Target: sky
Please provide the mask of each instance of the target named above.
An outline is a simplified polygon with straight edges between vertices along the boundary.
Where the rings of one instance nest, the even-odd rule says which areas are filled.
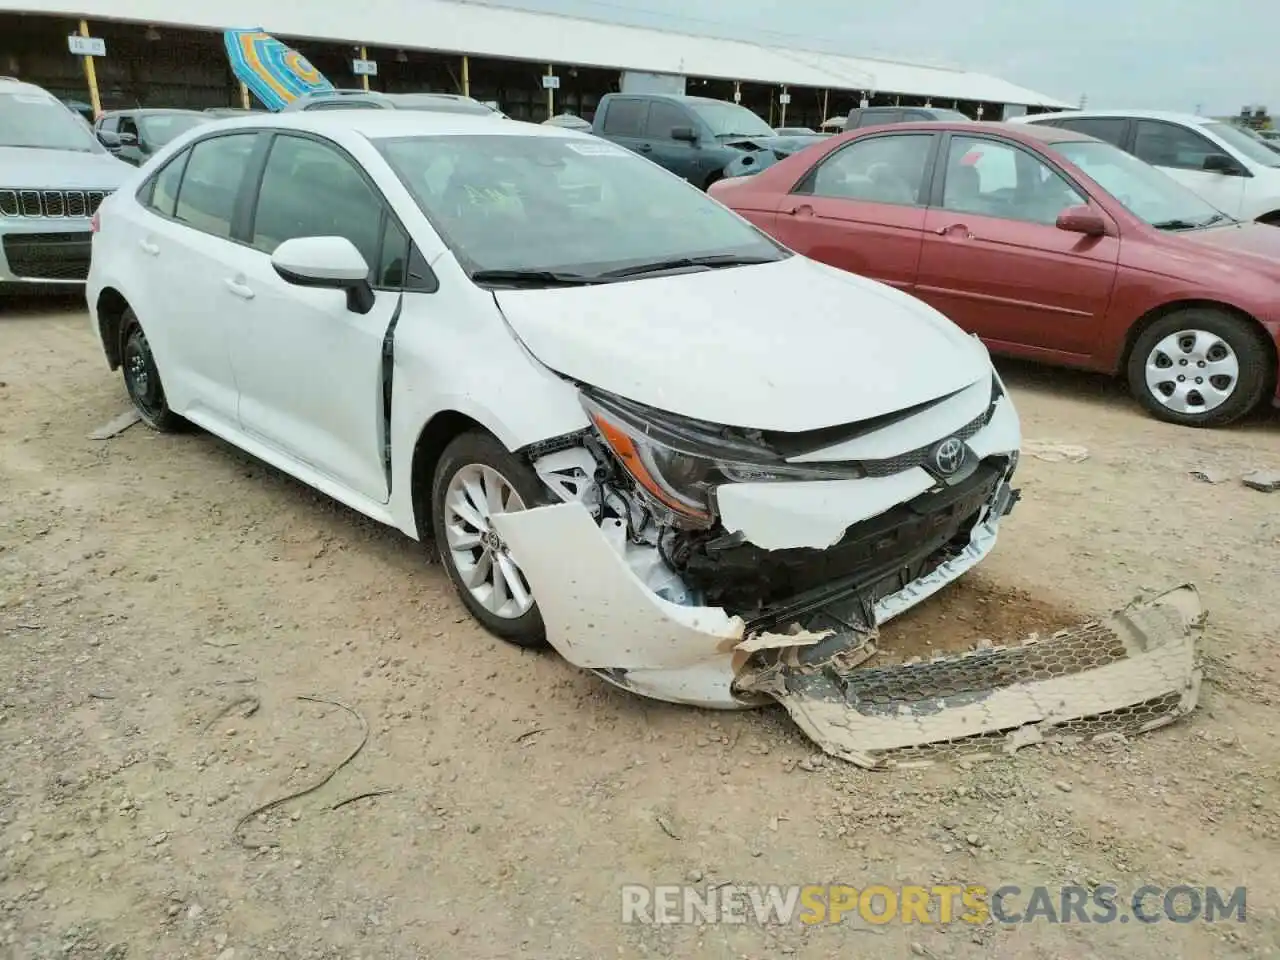
[[[503,5],[677,31],[736,38],[777,45],[952,66],[990,74],[1075,104],[1083,95],[1092,109],[1161,109],[1217,115],[1236,114],[1244,104],[1261,104],[1280,115],[1280,3],[1275,0],[1002,0],[886,0],[873,4],[834,0],[702,0],[524,0],[490,0]]]

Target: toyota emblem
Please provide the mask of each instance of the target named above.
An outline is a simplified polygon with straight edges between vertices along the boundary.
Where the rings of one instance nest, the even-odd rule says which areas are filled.
[[[944,476],[954,475],[964,463],[966,455],[966,448],[962,441],[955,437],[951,437],[938,444],[932,455],[933,464],[938,473]]]

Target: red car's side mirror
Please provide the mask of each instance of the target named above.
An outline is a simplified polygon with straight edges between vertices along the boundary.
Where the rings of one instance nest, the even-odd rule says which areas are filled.
[[[1056,225],[1058,229],[1091,237],[1099,237],[1107,234],[1107,224],[1103,217],[1092,208],[1086,205],[1078,205],[1063,210],[1057,218]]]

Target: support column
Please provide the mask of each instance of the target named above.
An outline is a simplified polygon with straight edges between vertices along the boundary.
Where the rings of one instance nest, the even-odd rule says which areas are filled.
[[[90,101],[95,120],[100,116],[102,112],[100,96],[97,81],[93,56],[82,56],[87,84],[89,89]],[[79,23],[79,32],[81,36],[87,38],[91,36],[87,20],[81,19]]]
[[[828,118],[828,99],[829,91],[824,89],[823,91],[822,104],[822,116],[821,123],[824,125]],[[823,129],[821,126],[819,130]]]
[[[370,80],[368,75],[364,74],[361,78],[363,88],[366,92],[370,90]],[[360,59],[367,61],[368,59],[367,47],[363,45],[359,48],[360,52]]]
[[[250,92],[246,84],[240,81],[239,85],[241,104],[242,108],[246,110],[251,110]]]
[[[469,56],[464,54],[462,58],[462,91],[464,96],[470,96]]]
[[[548,119],[554,116],[554,90],[549,87],[546,89]],[[554,76],[554,66],[548,63],[546,76]]]
[[[735,81],[734,86],[734,103],[741,103],[741,98],[740,81]]]
[[[786,118],[789,95],[787,91],[787,87],[784,84],[781,88],[781,94],[779,98],[780,112],[780,118],[779,127],[786,127]]]

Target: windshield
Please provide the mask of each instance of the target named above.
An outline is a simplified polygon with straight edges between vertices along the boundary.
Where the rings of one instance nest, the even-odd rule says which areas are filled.
[[[499,135],[396,138],[379,141],[378,147],[467,271],[546,271],[583,276],[689,257],[735,257],[777,260],[789,255],[753,227],[691,185],[636,154],[604,141],[553,136]]]
[[[0,147],[24,147],[94,153],[102,151],[91,129],[85,121],[53,97],[39,93],[0,94]]]
[[[969,121],[970,119],[967,115],[957,110],[947,109],[929,108],[937,121]]]
[[[1280,156],[1256,139],[1232,124],[1215,122],[1204,124],[1204,129],[1213,134],[1250,160],[1262,166],[1273,167],[1280,167]]]
[[[196,126],[209,122],[208,115],[188,114],[157,114],[138,116],[138,122],[145,142],[154,148],[166,144],[179,135]]]
[[[1149,224],[1167,229],[1186,229],[1228,221],[1227,216],[1159,170],[1107,143],[1087,141],[1053,143],[1052,148],[1098,183],[1131,213]]]
[[[726,136],[773,137],[775,132],[760,117],[741,105],[724,101],[689,101],[688,105],[711,129],[713,136],[719,137]]]

